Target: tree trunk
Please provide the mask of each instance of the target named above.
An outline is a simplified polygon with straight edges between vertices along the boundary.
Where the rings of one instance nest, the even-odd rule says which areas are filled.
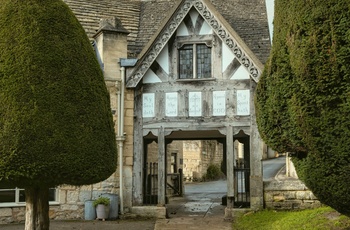
[[[31,188],[25,188],[26,204],[26,213],[25,230],[49,230],[49,204],[48,200],[49,194],[49,188],[41,187],[35,187]]]
[[[35,188],[26,188],[25,191],[26,211],[25,217],[26,215],[25,222],[25,230],[36,230],[36,222],[37,216],[36,218],[37,212],[37,193]]]

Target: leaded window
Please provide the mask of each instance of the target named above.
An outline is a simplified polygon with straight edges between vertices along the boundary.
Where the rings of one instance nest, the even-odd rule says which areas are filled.
[[[196,79],[211,78],[211,62],[212,64],[211,55],[211,47],[209,47],[205,44],[184,44],[179,50],[179,79]]]

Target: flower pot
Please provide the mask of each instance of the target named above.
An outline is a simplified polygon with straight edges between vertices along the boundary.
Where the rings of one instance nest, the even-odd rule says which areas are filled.
[[[102,219],[103,221],[108,218],[109,212],[109,206],[104,205],[102,204],[98,204],[96,207],[96,213],[97,219]]]

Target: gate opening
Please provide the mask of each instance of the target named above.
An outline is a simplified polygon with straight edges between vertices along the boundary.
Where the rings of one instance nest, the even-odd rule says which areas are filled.
[[[144,139],[143,182],[143,205],[157,205],[160,181],[158,175],[160,169],[165,169],[165,177],[160,180],[164,179],[165,189],[166,204],[170,204],[174,197],[181,197],[185,199],[189,196],[193,199],[206,200],[205,196],[218,192],[210,189],[210,186],[202,186],[203,191],[194,191],[194,184],[204,184],[211,181],[220,180],[224,183],[220,192],[222,195],[219,202],[223,205],[227,206],[227,198],[226,193],[228,185],[226,180],[227,170],[227,166],[226,141],[225,137],[215,138],[204,138],[198,139],[193,136],[184,140],[180,138],[166,139],[164,167],[160,167],[158,162],[159,158],[157,139],[148,137]],[[249,136],[240,134],[239,136],[234,136],[234,150],[233,171],[234,179],[232,184],[234,192],[233,208],[245,208],[250,207],[250,143]],[[193,198],[193,193],[198,193],[197,198]]]

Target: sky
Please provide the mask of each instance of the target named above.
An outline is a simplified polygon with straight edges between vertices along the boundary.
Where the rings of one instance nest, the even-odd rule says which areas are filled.
[[[267,11],[269,27],[271,42],[272,42],[273,29],[273,25],[274,9],[274,0],[265,0]]]

